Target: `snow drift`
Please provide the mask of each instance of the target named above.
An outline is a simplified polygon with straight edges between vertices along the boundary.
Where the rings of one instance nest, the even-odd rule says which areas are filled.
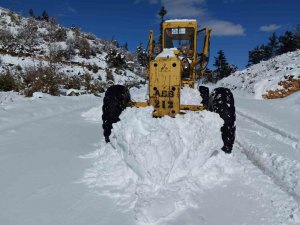
[[[97,187],[100,194],[106,194],[116,199],[119,204],[127,204],[134,209],[137,221],[144,223],[153,223],[189,207],[197,207],[197,203],[192,197],[198,191],[218,185],[229,178],[225,175],[232,173],[232,168],[227,161],[224,153],[216,151],[222,147],[220,128],[223,122],[218,115],[207,111],[199,112],[192,112],[175,118],[165,117],[157,119],[152,117],[152,107],[145,108],[127,108],[121,115],[121,121],[114,124],[111,137],[111,144],[106,144],[102,138],[99,150],[85,157],[97,159],[94,166],[87,171],[83,180],[91,187]],[[88,120],[95,121],[95,117],[99,118],[101,106],[83,114]],[[207,164],[212,164],[207,168]]]

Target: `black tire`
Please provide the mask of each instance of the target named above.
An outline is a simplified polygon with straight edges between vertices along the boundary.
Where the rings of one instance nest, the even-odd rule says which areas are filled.
[[[110,136],[112,128],[112,124],[117,122],[120,121],[119,117],[122,112],[130,103],[130,95],[129,91],[125,86],[121,85],[114,85],[110,87],[106,90],[105,97],[104,97],[102,110],[103,112],[102,116],[103,124],[102,126],[103,128],[105,140],[106,142],[110,142],[109,136]]]
[[[236,128],[235,124],[236,118],[235,110],[234,101],[233,95],[229,88],[220,87],[215,89],[214,90],[211,95],[209,100],[210,104],[210,110],[214,112],[219,114],[220,117],[224,120],[224,124],[221,128],[222,138],[224,145],[221,149],[226,153],[231,153],[235,139],[235,134]]]
[[[202,99],[201,104],[203,104],[206,108],[207,110],[209,107],[209,88],[204,86],[199,86],[199,89],[200,95]]]

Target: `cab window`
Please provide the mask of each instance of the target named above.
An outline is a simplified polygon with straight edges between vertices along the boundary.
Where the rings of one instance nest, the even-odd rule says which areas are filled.
[[[190,50],[194,50],[193,48],[195,47],[193,46],[194,40],[194,36],[195,32],[194,28],[188,27],[177,27],[175,28],[166,28],[164,32],[164,43],[163,47],[166,48],[176,48],[179,50],[186,49]]]

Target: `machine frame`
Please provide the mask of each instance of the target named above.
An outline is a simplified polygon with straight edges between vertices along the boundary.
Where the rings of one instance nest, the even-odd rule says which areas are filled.
[[[180,103],[180,92],[182,87],[187,86],[194,88],[197,78],[202,78],[207,64],[208,63],[211,29],[205,28],[198,30],[198,24],[196,20],[168,20],[163,23],[162,46],[163,53],[166,49],[165,46],[166,40],[165,33],[167,29],[177,29],[180,36],[180,30],[184,30],[188,28],[193,28],[194,32],[192,40],[192,50],[188,50],[188,52],[184,52],[179,49],[169,49],[173,54],[165,56],[158,55],[154,56],[154,48],[153,31],[150,29],[149,36],[148,54],[149,58],[148,76],[149,82],[149,98],[147,102],[132,102],[131,105],[135,107],[145,107],[150,105],[154,107],[153,116],[156,117],[161,117],[167,115],[174,117],[178,114],[182,114],[181,110],[200,111],[206,109],[199,101],[199,105],[184,105]],[[183,64],[188,64],[188,77],[183,78],[183,73],[184,71]],[[199,51],[200,43],[199,39],[200,33],[204,33],[203,37],[204,37],[201,51]]]

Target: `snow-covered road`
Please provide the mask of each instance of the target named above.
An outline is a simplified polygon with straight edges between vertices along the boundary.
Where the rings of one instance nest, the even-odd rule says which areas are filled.
[[[96,123],[90,123],[81,118],[81,113],[99,104],[100,99],[90,96],[85,96],[72,98],[47,96],[40,99],[13,99],[14,103],[10,101],[0,105],[1,124],[0,131],[0,224],[11,225],[31,225],[102,224],[120,224],[123,220],[130,221],[131,215],[122,213],[118,208],[109,198],[97,195],[80,181],[86,168],[90,166],[92,162],[79,158],[80,155],[84,155],[94,150],[100,136],[100,125]]]
[[[158,225],[205,224],[213,225],[222,224],[276,225],[283,224],[299,224],[300,169],[299,128],[297,124],[299,112],[299,94],[285,101],[260,101],[241,96],[236,96],[237,113],[237,141],[230,156],[221,152],[213,157],[206,157],[221,144],[218,129],[219,119],[209,112],[195,113],[174,119],[168,118],[159,120],[151,118],[147,109],[130,109],[125,111],[121,121],[113,133],[115,137],[113,145],[106,145],[101,134],[101,105],[102,99],[90,96],[70,97],[51,97],[24,99],[17,96],[0,97],[0,224],[13,225],[51,225],[86,224],[113,225],[154,224]],[[176,134],[178,138],[175,143],[171,140]],[[203,159],[201,165],[196,164]],[[199,128],[198,133],[194,131]]]
[[[300,95],[296,94],[284,100],[261,101],[236,97],[236,100],[238,108],[237,113],[237,145],[248,158],[266,174],[267,174],[284,190],[292,196],[299,202],[300,200],[300,151],[299,100]]]

